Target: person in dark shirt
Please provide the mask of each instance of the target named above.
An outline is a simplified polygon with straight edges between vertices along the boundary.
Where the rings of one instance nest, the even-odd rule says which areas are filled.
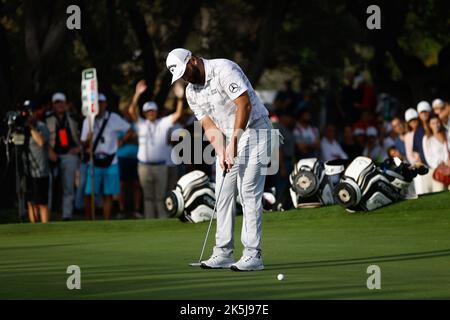
[[[420,101],[417,106],[417,110],[421,124],[414,133],[413,142],[413,151],[419,153],[421,162],[427,165],[423,149],[423,138],[425,134],[425,126],[426,126],[431,114],[431,107],[429,103],[425,101]]]

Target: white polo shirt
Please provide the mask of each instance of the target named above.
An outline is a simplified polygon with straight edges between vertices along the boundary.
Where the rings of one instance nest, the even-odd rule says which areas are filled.
[[[155,163],[162,162],[166,163],[170,153],[171,149],[168,144],[169,132],[173,125],[173,119],[172,115],[168,115],[168,116],[151,121],[139,117],[139,118],[136,124],[136,128],[138,137],[138,151],[137,157],[140,163]]]
[[[235,63],[226,59],[214,59],[212,60],[202,59],[205,67],[205,85],[189,84],[186,89],[186,98],[198,121],[208,115],[218,128],[228,137],[230,137],[234,128],[236,109],[236,105],[233,101],[247,90],[252,108],[247,126],[262,116],[268,116],[268,111],[258,97],[249,81],[239,66]]]
[[[103,132],[102,137],[99,141],[94,153],[97,154],[106,154],[110,155],[116,153],[118,148],[118,143],[117,143],[119,134],[128,131],[131,126],[128,122],[123,119],[117,114],[106,111],[102,118],[96,117],[94,122],[93,129],[94,134],[93,138],[94,143],[100,130],[105,120],[109,114],[109,119]],[[89,125],[86,117],[83,122],[81,137],[81,141],[86,142],[89,130]],[[112,164],[116,164],[118,162],[117,155],[116,155],[113,160]]]

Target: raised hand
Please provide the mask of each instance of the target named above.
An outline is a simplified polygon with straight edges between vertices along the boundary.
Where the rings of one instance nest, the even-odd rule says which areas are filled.
[[[146,80],[141,80],[136,84],[135,95],[141,96],[140,95],[147,90],[147,85],[145,81]]]

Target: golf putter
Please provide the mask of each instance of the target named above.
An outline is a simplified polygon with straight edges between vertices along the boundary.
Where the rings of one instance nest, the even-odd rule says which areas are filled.
[[[207,231],[206,236],[204,240],[203,245],[200,256],[198,262],[195,262],[188,264],[193,267],[197,267],[201,266],[201,263],[206,245],[213,220],[216,212],[217,206],[218,201],[222,190],[223,185],[227,171],[225,168],[223,171],[223,178],[219,190],[213,211],[209,224]]]

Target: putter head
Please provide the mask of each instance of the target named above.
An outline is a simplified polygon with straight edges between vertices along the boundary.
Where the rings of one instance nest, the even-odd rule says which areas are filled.
[[[188,264],[193,267],[200,267],[201,266],[201,262],[195,262]]]

